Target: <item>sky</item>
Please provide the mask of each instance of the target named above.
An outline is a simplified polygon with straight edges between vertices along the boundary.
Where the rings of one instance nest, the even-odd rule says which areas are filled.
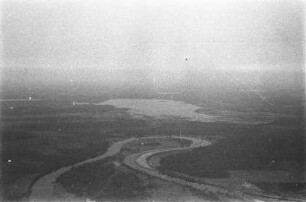
[[[26,82],[53,84],[69,82],[85,83],[90,81],[103,84],[125,84],[150,82],[157,78],[160,85],[171,82],[177,83],[184,82],[191,67],[196,71],[208,74],[231,71],[235,74],[242,72],[262,74],[267,71],[286,72],[302,72],[304,67],[304,6],[300,0],[231,0],[227,1],[179,0],[168,1],[160,0],[40,0],[3,0],[1,4],[2,70],[1,80],[8,86],[13,85],[21,85]]]

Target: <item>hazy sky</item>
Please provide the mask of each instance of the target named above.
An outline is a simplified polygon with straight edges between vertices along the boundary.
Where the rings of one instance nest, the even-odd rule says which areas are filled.
[[[1,14],[3,50],[2,59],[3,78],[11,82],[26,77],[42,82],[55,82],[67,80],[91,80],[103,82],[123,82],[128,79],[130,83],[140,78],[145,80],[152,79],[156,74],[160,80],[168,81],[170,79],[179,80],[184,78],[187,70],[190,65],[200,71],[213,72],[217,69],[236,69],[247,71],[271,69],[279,71],[300,71],[303,64],[304,30],[304,13],[301,1],[293,0],[247,0],[233,1],[173,0],[86,0],[82,1],[70,0],[47,1],[39,0],[4,0],[1,5]],[[188,62],[184,61],[185,57],[189,58]]]

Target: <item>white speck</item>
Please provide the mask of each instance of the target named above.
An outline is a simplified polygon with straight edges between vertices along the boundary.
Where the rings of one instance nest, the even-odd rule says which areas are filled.
[[[28,97],[28,100],[32,100],[32,97]]]
[[[12,106],[8,108],[11,110],[13,110],[15,108]]]
[[[13,160],[8,160],[8,163],[11,163],[12,161]]]
[[[58,128],[58,131],[61,131],[61,128]]]
[[[95,202],[95,201],[87,198],[86,201],[87,202]]]

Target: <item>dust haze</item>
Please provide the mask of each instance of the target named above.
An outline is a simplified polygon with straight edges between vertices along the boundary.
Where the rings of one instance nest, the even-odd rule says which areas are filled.
[[[1,110],[0,123],[1,160],[0,197],[4,201],[201,201],[306,201],[305,100],[305,6],[303,0],[175,0],[171,1],[155,0],[1,0],[0,5],[1,16],[0,103]]]
[[[35,93],[38,89],[66,87],[72,91],[76,88],[93,86],[98,89],[102,86],[131,86],[149,90],[155,86],[170,88],[183,88],[191,79],[195,87],[206,88],[220,82],[224,86],[231,82],[222,74],[230,74],[249,85],[249,79],[245,75],[256,78],[255,88],[264,88],[272,85],[276,88],[295,88],[303,85],[304,17],[303,4],[299,1],[195,1],[175,1],[171,2],[157,1],[138,1],[134,0],[120,1],[15,1],[3,1],[1,5],[3,49],[2,59],[2,91],[6,92],[10,89],[18,89],[28,94]],[[257,86],[266,82],[266,86]]]

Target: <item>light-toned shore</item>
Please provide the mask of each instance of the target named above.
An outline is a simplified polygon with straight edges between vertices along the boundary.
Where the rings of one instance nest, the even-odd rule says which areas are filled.
[[[138,117],[147,116],[159,119],[164,118],[179,118],[188,120],[192,121],[209,122],[213,122],[219,119],[218,117],[205,114],[201,114],[194,112],[197,110],[201,108],[201,107],[179,101],[170,100],[146,99],[111,99],[104,102],[96,104],[99,105],[112,105],[118,108],[128,108],[128,112],[134,117]]]
[[[249,114],[245,113],[243,118],[237,114],[233,113],[220,113],[220,115],[212,115],[202,107],[180,101],[159,99],[110,99],[100,103],[96,103],[93,105],[111,105],[117,108],[124,108],[128,109],[127,111],[132,117],[137,118],[150,117],[156,119],[180,119],[188,121],[205,122],[221,122],[228,123],[251,124],[259,124],[266,123],[272,121],[274,116],[267,114],[268,119],[266,121],[258,120],[254,119],[253,114]],[[197,112],[201,109],[201,113]]]

